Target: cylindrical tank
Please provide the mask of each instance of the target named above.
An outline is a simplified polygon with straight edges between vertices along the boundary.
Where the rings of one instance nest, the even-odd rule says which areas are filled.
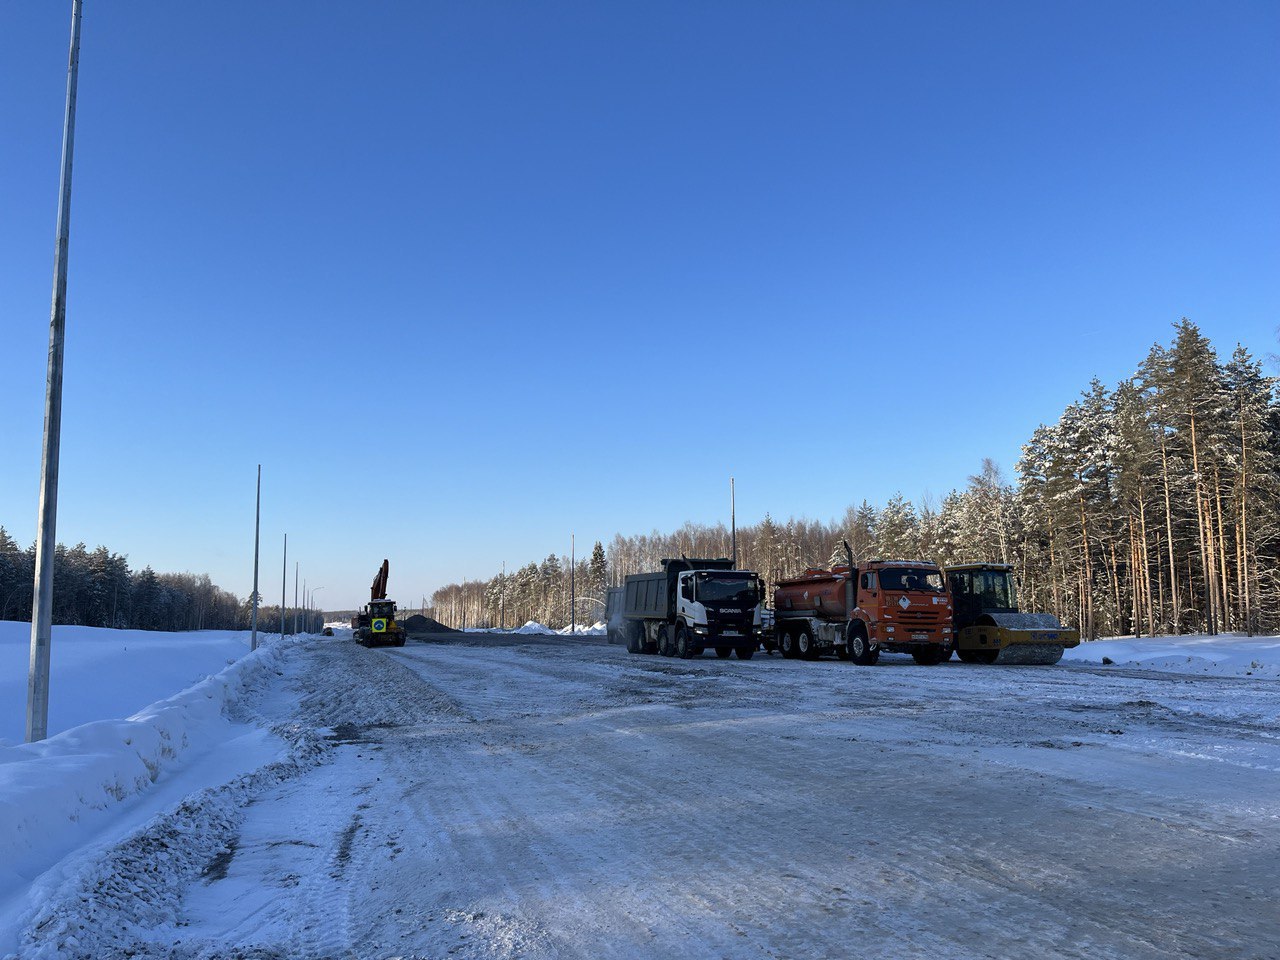
[[[784,618],[787,613],[802,613],[828,620],[841,620],[847,618],[849,612],[846,605],[846,584],[848,577],[845,572],[811,571],[801,578],[779,582],[774,592],[774,607]]]

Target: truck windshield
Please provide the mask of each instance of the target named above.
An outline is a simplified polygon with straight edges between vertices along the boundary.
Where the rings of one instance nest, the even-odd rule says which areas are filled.
[[[944,583],[940,571],[921,568],[887,568],[878,571],[880,585],[882,590],[944,593]]]
[[[697,583],[697,600],[703,603],[728,603],[746,606],[753,606],[758,602],[757,597],[756,581],[752,579],[717,577],[699,577]]]

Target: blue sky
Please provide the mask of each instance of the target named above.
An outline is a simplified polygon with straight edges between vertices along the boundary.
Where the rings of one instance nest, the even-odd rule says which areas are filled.
[[[408,601],[456,577],[480,576],[600,537],[727,519],[727,477],[737,476],[739,517],[838,516],[849,502],[946,493],[992,455],[1011,473],[1021,443],[1097,376],[1110,383],[1127,374],[1182,315],[1193,318],[1225,354],[1239,340],[1259,355],[1275,350],[1280,311],[1280,6],[1272,3],[308,3],[86,2],[76,145],[59,539],[125,551],[136,566],[202,571],[241,595],[250,589],[254,466],[262,462],[266,584],[279,576],[281,534],[328,606],[357,603],[383,556],[392,558],[392,594]],[[10,0],[0,6],[0,437],[0,520],[23,543],[34,538],[69,3]]]

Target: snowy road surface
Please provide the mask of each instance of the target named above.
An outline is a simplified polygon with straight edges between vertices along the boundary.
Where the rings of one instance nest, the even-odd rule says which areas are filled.
[[[1280,957],[1280,739],[1275,682],[1082,667],[919,666],[891,657],[875,668],[774,659],[685,661],[628,655],[620,648],[587,641],[511,638],[369,651],[341,639],[290,649],[283,672],[253,707],[258,722],[293,740],[306,760],[204,795],[148,827],[50,900],[22,941],[22,956],[548,958],[1067,957]]]

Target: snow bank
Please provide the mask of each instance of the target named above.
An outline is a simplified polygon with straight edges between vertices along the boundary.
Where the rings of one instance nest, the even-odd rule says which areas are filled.
[[[571,632],[570,628],[554,629],[535,621],[528,621],[522,626],[505,632],[517,634],[531,634],[568,636]],[[590,626],[579,624],[572,634],[576,636],[595,635],[606,635],[606,625],[602,622],[598,622]]]
[[[215,631],[172,633],[55,625],[52,638],[49,731],[53,735],[94,720],[125,717],[216,672],[249,651],[249,632]],[[24,741],[30,635],[29,622],[0,621],[0,748]]]
[[[189,750],[210,747],[226,737],[231,726],[223,712],[277,667],[284,650],[293,644],[276,639],[182,692],[159,701],[125,719],[99,720],[77,726],[37,743],[0,747],[0,892],[24,885],[56,858],[76,845],[77,825],[84,819],[101,819],[96,814],[146,790]]]
[[[1085,642],[1065,652],[1064,661],[1102,664],[1105,658],[1118,666],[1182,673],[1280,679],[1280,637],[1272,636],[1247,637],[1239,634],[1221,634],[1217,636],[1195,635],[1142,638],[1122,638]]]

